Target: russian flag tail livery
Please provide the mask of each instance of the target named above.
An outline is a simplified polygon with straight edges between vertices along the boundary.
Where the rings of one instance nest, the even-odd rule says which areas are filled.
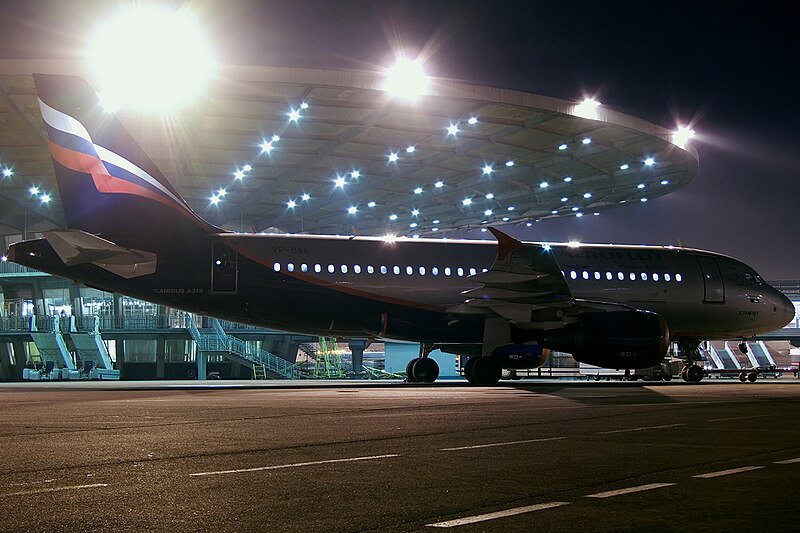
[[[70,228],[82,230],[116,242],[132,242],[152,239],[174,231],[184,231],[208,233],[219,231],[195,214],[114,115],[104,112],[94,89],[80,77],[34,74],[37,94],[67,224]]]

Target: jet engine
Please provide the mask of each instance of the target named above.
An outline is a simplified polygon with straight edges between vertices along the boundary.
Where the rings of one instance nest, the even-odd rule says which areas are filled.
[[[546,332],[541,344],[549,349],[570,353],[577,361],[601,367],[620,369],[646,368],[660,363],[666,355],[669,343],[669,335],[667,323],[660,315],[651,312],[630,310],[626,311],[587,313],[578,316],[577,321],[562,328]]]
[[[491,357],[499,363],[500,368],[507,369],[531,369],[540,368],[546,363],[549,351],[538,344],[509,344],[498,347],[491,352]]]

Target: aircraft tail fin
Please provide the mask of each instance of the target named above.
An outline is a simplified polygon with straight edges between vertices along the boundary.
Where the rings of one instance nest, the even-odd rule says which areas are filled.
[[[72,76],[34,74],[35,84],[66,221],[69,227],[100,235],[113,242],[135,244],[142,241],[162,238],[165,229],[181,229],[209,233],[219,230],[198,217],[115,116],[103,110],[96,92],[84,79]]]

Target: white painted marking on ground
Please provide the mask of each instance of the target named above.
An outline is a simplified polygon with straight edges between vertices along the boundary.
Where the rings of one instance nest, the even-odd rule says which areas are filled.
[[[752,419],[756,418],[769,417],[778,416],[773,414],[764,414],[760,415],[744,416],[735,417],[731,417],[707,420],[707,422],[718,422],[722,421],[741,420]]]
[[[678,423],[674,424],[671,424],[655,426],[640,427],[623,429],[619,430],[614,430],[599,432],[600,435],[621,433],[643,431],[647,430],[662,429],[670,428],[688,425],[685,423]]]
[[[447,448],[440,449],[440,451],[454,451],[470,449],[475,449],[493,447],[505,446],[521,444],[562,440],[568,438],[563,436],[561,437],[557,437],[533,439],[514,441],[502,442],[477,445],[466,446]]]
[[[425,524],[430,527],[445,528],[449,528],[486,521],[511,516],[568,505],[571,502],[551,502],[546,503],[520,507],[509,509],[502,511],[495,512],[435,523]]]
[[[800,458],[793,458],[795,459],[790,459],[779,461],[775,461],[775,464],[780,464],[784,465],[789,464],[800,463]]]
[[[674,485],[677,483],[652,483],[643,485],[608,491],[588,495],[585,497],[594,498],[606,498],[633,493],[657,489]]]
[[[189,474],[189,476],[205,476],[227,474],[243,473],[290,468],[318,465],[336,463],[363,461],[397,457],[401,454],[385,454],[387,455],[367,456],[357,457],[306,462],[258,467],[242,469],[202,472]]]
[[[692,477],[706,479],[718,477],[751,471],[766,468],[763,466],[748,466],[744,467],[713,472],[697,475]]]
[[[9,497],[14,496],[29,495],[59,491],[74,490],[96,488],[109,486],[108,484],[102,483],[96,483],[98,484],[81,485],[73,486],[55,487],[32,490],[3,494],[0,497]]]

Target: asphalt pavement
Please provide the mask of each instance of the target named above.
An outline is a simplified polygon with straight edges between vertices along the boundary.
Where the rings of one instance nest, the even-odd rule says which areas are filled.
[[[19,384],[0,384],[0,531],[436,531],[442,529],[457,531],[798,531],[800,522],[800,381],[781,379],[744,384],[725,379],[697,384],[551,381],[505,384],[495,387],[474,387],[458,382],[424,385],[373,382],[273,383],[226,382],[188,386],[186,382]]]

